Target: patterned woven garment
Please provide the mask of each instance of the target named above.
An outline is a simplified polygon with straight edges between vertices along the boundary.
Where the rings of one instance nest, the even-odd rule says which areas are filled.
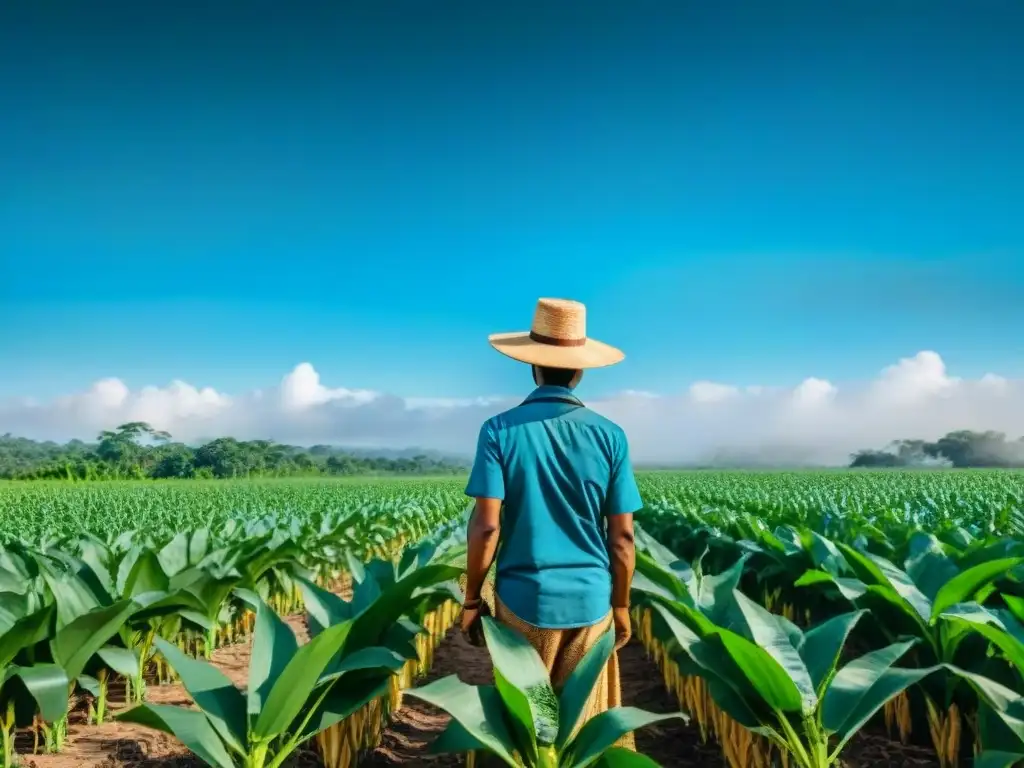
[[[613,627],[611,611],[600,623],[587,627],[563,630],[539,628],[527,623],[508,610],[495,595],[494,600],[494,616],[498,621],[525,636],[538,653],[550,673],[553,687],[558,691],[585,655],[602,636]],[[622,705],[619,664],[617,653],[613,653],[593,689],[584,715],[577,728],[590,719],[609,709]],[[635,751],[635,736],[629,732],[614,745]]]

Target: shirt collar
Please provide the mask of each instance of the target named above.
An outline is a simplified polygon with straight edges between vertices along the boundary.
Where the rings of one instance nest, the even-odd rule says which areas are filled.
[[[574,394],[572,390],[566,387],[550,385],[543,385],[538,387],[527,397],[525,402],[530,402],[539,398],[547,398],[551,397],[568,398],[580,403],[578,396]]]

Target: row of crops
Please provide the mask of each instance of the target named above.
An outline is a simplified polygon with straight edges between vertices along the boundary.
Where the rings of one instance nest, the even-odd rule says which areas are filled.
[[[1024,762],[1024,528],[1024,475],[1009,473],[824,473],[653,476],[646,480],[633,604],[637,633],[663,671],[666,684],[697,723],[703,738],[716,740],[729,767],[787,765],[814,768],[840,764],[844,748],[864,729],[886,729],[895,741],[930,745],[942,767],[968,765],[1000,768]]]
[[[93,723],[112,716],[172,733],[205,762],[217,766],[282,766],[302,745],[314,744],[325,766],[349,765],[376,743],[389,714],[429,665],[433,651],[456,617],[465,499],[459,480],[373,484],[293,482],[45,485],[0,484],[0,716],[8,765],[16,751],[60,751],[70,708],[85,706]],[[1024,525],[1024,476],[1009,472],[832,473],[654,473],[640,477],[644,498],[633,599],[635,630],[702,739],[717,743],[729,768],[839,765],[846,747],[863,731],[887,732],[894,742],[930,745],[940,765],[993,767],[1024,763]],[[512,765],[651,765],[641,757],[613,747],[624,734],[665,717],[626,707],[576,729],[586,692],[611,649],[611,637],[597,645],[562,691],[553,691],[521,637],[490,623],[486,638],[496,670],[496,686],[471,687],[451,677],[407,692],[449,710],[455,718],[433,749],[470,754],[487,752]],[[253,644],[247,685],[237,687],[207,660],[215,647],[242,639]],[[148,703],[146,688],[171,679],[186,686],[195,709]],[[302,611],[312,640],[301,645],[280,617]]]
[[[219,768],[281,767],[299,748],[315,748],[326,766],[348,766],[376,742],[389,712],[401,703],[401,690],[426,671],[433,650],[457,617],[459,561],[466,500],[449,486],[188,485],[45,486],[32,484],[0,486],[0,761],[8,767],[26,753],[61,753],[73,713],[99,726],[111,718],[171,733],[202,761]],[[239,687],[209,660],[219,646],[240,641],[252,644],[247,679]],[[194,708],[148,702],[147,692],[155,684],[180,682],[195,703]],[[301,644],[284,617],[302,610],[310,640]]]

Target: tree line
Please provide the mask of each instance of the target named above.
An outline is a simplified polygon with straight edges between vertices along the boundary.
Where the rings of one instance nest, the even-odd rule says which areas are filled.
[[[0,437],[0,479],[65,479],[72,480],[273,477],[320,475],[346,476],[376,474],[421,475],[463,474],[468,468],[459,462],[422,455],[394,458],[357,455],[334,446],[318,445],[307,448],[282,444],[267,440],[240,441],[229,437],[218,438],[197,446],[174,441],[168,433],[156,430],[145,422],[131,422],[101,433],[93,444],[76,439],[66,443],[37,441],[6,434]]]
[[[991,431],[979,432],[961,430],[949,433],[933,442],[921,440],[897,440],[882,450],[862,450],[852,455],[850,466],[870,468],[932,466],[945,466],[957,468],[1024,468],[1024,437],[1010,441],[1003,433]]]

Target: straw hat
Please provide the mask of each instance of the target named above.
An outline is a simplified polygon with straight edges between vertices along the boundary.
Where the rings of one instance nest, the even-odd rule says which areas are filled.
[[[546,367],[572,369],[585,369],[609,366],[624,360],[624,353],[613,347],[586,336],[586,309],[584,303],[563,299],[542,298],[538,300],[530,332],[522,332],[491,334],[488,341],[499,352],[521,362]]]

